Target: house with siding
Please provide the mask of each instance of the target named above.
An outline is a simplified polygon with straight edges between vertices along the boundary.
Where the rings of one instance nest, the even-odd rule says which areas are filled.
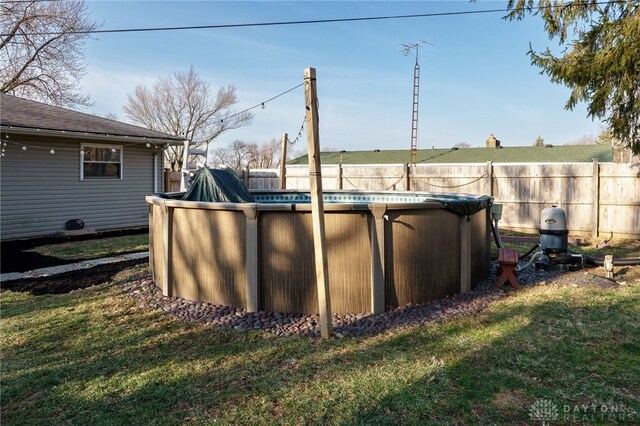
[[[168,145],[183,144],[183,139],[124,123],[0,93],[0,140],[2,147],[0,162],[0,239],[5,240],[49,235],[68,231],[67,222],[80,218],[86,231],[101,231],[148,226],[148,209],[144,195],[163,190],[163,151]]]

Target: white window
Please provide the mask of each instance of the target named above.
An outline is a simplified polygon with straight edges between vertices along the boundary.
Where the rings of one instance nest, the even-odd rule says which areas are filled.
[[[122,179],[123,175],[123,154],[121,146],[94,144],[83,144],[81,151],[81,180],[96,179]]]

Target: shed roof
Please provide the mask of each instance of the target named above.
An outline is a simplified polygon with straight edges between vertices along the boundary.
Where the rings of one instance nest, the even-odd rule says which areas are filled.
[[[175,143],[181,143],[185,139],[141,127],[97,116],[9,95],[4,93],[0,93],[0,124],[4,129],[19,131],[47,131],[63,133],[68,137],[89,135],[118,138],[134,138],[151,139],[158,142]]]
[[[561,146],[534,147],[470,148],[448,149],[426,149],[418,150],[416,157],[416,163],[478,163],[490,161],[497,163],[539,162],[590,162],[595,158],[602,162],[613,162],[613,151],[610,145],[563,145]],[[377,150],[369,151],[321,152],[321,164],[400,164],[409,162],[409,150]],[[308,156],[304,155],[288,162],[292,165],[303,165],[308,164]]]

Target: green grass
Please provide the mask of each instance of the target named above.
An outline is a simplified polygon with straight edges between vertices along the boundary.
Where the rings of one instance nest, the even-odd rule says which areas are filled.
[[[34,296],[24,293],[1,293],[2,314],[0,326],[3,425],[91,424],[96,425],[133,424],[175,425],[180,424],[408,424],[533,424],[527,413],[536,399],[549,399],[558,406],[562,417],[564,405],[606,404],[635,410],[635,421],[627,417],[619,423],[635,423],[640,415],[640,285],[610,288],[543,285],[527,288],[492,303],[482,314],[366,338],[321,341],[308,338],[281,338],[260,332],[234,332],[178,321],[163,313],[144,311],[115,286],[106,284],[63,295]],[[118,280],[141,271],[124,271]]]
[[[124,253],[148,250],[148,233],[114,237],[70,242],[39,246],[29,250],[44,255],[66,260],[87,259],[113,256]]]
[[[606,255],[612,255],[616,258],[634,257],[640,257],[640,240],[628,240],[626,241],[615,241],[616,244],[600,248],[596,245],[580,245],[568,244],[568,250],[573,253],[582,254],[602,258]],[[501,230],[500,234],[504,248],[516,249],[521,256],[528,252],[539,240],[535,242],[523,242],[505,241],[505,236],[530,237],[538,238],[539,234],[528,234],[510,231],[505,231]],[[497,259],[498,255],[497,248],[492,234],[491,239],[491,255],[492,259]]]

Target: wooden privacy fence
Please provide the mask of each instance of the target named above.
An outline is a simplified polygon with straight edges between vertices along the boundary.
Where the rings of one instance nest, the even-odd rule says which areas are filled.
[[[172,171],[168,169],[165,169],[164,174],[164,192],[176,192],[180,191],[182,172],[178,171]]]
[[[437,193],[463,193],[492,195],[496,202],[503,205],[501,227],[527,232],[535,232],[539,227],[539,220],[542,209],[554,205],[561,207],[566,210],[568,230],[574,235],[609,236],[613,235],[625,238],[640,238],[640,164],[600,163],[595,159],[592,163],[502,163],[444,164],[419,164],[412,168],[405,164],[363,165],[326,165],[322,167],[323,188],[327,190],[418,191]],[[278,189],[280,185],[280,169],[245,169],[236,171],[249,189]],[[285,183],[288,190],[309,190],[308,166],[287,166]]]

